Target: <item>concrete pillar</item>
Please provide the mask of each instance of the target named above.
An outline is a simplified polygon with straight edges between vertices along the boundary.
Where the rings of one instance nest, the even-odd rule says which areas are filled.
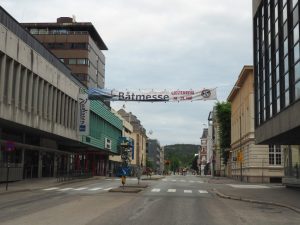
[[[53,176],[56,177],[57,173],[58,158],[58,154],[56,153],[54,153],[54,163],[53,167],[54,165],[53,172]]]
[[[42,162],[42,153],[40,150],[38,154],[39,154],[38,170],[38,178],[41,178],[42,176],[42,165],[43,167]]]
[[[0,56],[0,102],[2,102],[4,97],[5,82],[6,76],[5,77],[6,73],[6,55],[1,56],[3,57]]]

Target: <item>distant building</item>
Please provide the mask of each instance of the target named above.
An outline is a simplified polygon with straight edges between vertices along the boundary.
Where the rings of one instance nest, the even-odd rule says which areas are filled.
[[[147,137],[145,128],[142,126],[140,120],[134,115],[131,112],[127,113],[124,109],[120,109],[118,112],[123,118],[133,126],[133,134],[135,142],[136,160],[136,165],[138,166],[145,167],[146,165],[146,145]]]
[[[272,145],[255,145],[254,114],[254,98],[253,83],[254,79],[252,66],[244,66],[227,100],[231,103],[231,147],[230,156],[228,164],[231,168],[231,177],[248,182],[280,182],[283,175],[283,157],[281,147]]]
[[[300,31],[299,14],[299,9],[300,5],[298,0],[288,1],[252,0],[253,12],[254,74],[255,96],[254,100],[255,104],[255,123],[256,143],[261,144],[267,144],[275,146],[282,145],[284,149],[285,176],[282,182],[288,185],[300,185],[300,166],[300,119],[299,115],[300,107],[300,40],[299,35]]]
[[[74,76],[75,76],[84,84],[89,88],[94,87],[104,88],[105,84],[105,57],[102,51],[108,49],[92,23],[88,22],[77,22],[74,18],[66,17],[59,17],[56,23],[23,23],[21,24],[44,45],[48,49],[60,59],[65,64],[71,69]]]
[[[162,166],[164,163],[163,153],[164,154],[162,147],[160,145],[159,141],[155,139],[148,139],[147,142],[147,156],[148,160],[152,163],[153,169],[158,173],[162,174],[163,173],[163,169]]]
[[[207,144],[208,128],[204,128],[203,131],[202,135],[200,139],[200,143],[199,154],[199,159],[198,159],[200,171],[201,171],[201,175],[207,175],[209,167],[207,159]]]

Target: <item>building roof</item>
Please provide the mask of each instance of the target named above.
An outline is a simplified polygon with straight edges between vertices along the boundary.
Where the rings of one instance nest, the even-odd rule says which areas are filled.
[[[245,65],[242,69],[239,75],[238,79],[232,89],[227,99],[227,101],[231,102],[238,92],[239,88],[242,87],[243,84],[248,74],[253,71],[253,66],[249,65]]]
[[[63,28],[69,31],[87,31],[92,38],[93,39],[100,50],[108,50],[107,46],[106,45],[99,34],[96,29],[91,22],[75,22],[74,19],[71,23],[70,20],[68,20],[72,18],[66,17],[62,17],[57,19],[58,23],[45,22],[47,23],[21,23],[24,27],[29,28],[37,28],[35,29],[42,28],[55,29],[59,29]],[[65,21],[62,19],[64,19],[68,22],[63,22]]]

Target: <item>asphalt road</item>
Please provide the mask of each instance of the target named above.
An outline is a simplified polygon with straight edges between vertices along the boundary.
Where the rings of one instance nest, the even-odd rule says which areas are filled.
[[[58,225],[62,224],[67,225],[167,225],[197,225],[202,224],[212,225],[216,224],[225,225],[237,225],[241,224],[246,225],[265,225],[300,224],[300,215],[288,209],[272,206],[222,199],[218,197],[212,192],[214,185],[207,183],[199,177],[193,176],[169,176],[165,179],[154,181],[142,181],[149,183],[149,187],[141,192],[133,194],[123,193],[112,193],[107,190],[119,186],[120,180],[106,180],[75,183],[64,186],[42,189],[33,191],[10,194],[0,196],[0,224],[7,225]],[[133,184],[138,181],[129,179],[127,182]]]

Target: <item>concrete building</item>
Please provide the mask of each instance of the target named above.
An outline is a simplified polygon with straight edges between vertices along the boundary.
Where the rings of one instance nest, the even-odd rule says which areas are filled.
[[[147,137],[145,128],[142,126],[140,120],[134,115],[131,112],[127,113],[124,109],[120,109],[118,112],[121,116],[133,126],[133,136],[135,141],[136,161],[136,165],[141,166],[143,169],[146,165],[146,147]]]
[[[105,57],[102,52],[103,50],[107,50],[107,47],[91,22],[77,22],[74,18],[66,17],[59,17],[56,23],[23,23],[21,24],[42,43],[47,48],[72,70],[74,76],[75,76],[85,85],[89,88],[92,87],[97,87],[104,88],[105,84]]]
[[[282,182],[288,185],[300,185],[299,168],[300,161],[299,157],[300,153],[300,119],[299,115],[300,107],[300,52],[299,26],[299,0],[286,1],[253,0],[253,30],[255,93],[255,124],[256,142],[260,144],[281,145],[285,145],[285,176]]]
[[[133,134],[133,126],[120,115],[115,111],[113,109],[114,114],[119,117],[122,121],[123,122],[123,126],[122,137],[126,137],[130,138],[133,142],[132,154],[131,159],[130,165],[134,168],[135,168],[138,166],[137,161],[137,152],[135,148],[136,139],[136,135]],[[111,163],[111,167],[110,167],[113,173],[114,174],[115,174],[118,167],[121,166],[122,162],[121,156],[119,155],[111,155],[110,154],[109,159]]]
[[[254,117],[254,94],[253,85],[254,79],[252,66],[244,66],[227,100],[231,103],[231,176],[237,179],[249,182],[280,182],[283,175],[283,155],[280,146],[268,145],[256,145],[255,142]]]
[[[204,128],[203,131],[202,135],[200,139],[200,146],[198,155],[199,155],[198,161],[200,170],[200,174],[203,175],[207,175],[208,171],[209,171],[209,167],[207,159],[207,142],[208,128]]]
[[[216,107],[214,107],[212,111],[209,113],[208,122],[209,126],[213,127],[211,132],[212,132],[211,136],[212,140],[212,149],[214,156],[214,164],[213,169],[216,176],[225,176],[225,166],[223,160],[222,151],[220,147],[219,127],[219,124],[216,112]]]
[[[163,157],[164,153],[162,148],[160,145],[159,141],[155,139],[148,139],[147,142],[147,157],[148,159],[151,163],[155,172],[159,174],[162,174],[163,172],[164,156]]]
[[[57,57],[50,52],[0,6],[0,28],[1,32],[0,41],[0,181],[6,180],[7,167],[10,166],[10,173],[9,180],[17,180],[44,177],[51,177],[63,174],[71,174],[75,171],[92,174],[105,175],[107,171],[109,154],[117,154],[117,142],[122,130],[122,121],[113,115],[108,107],[100,102],[92,101],[89,108],[90,126],[87,135],[79,135],[78,128],[78,95],[85,92],[85,86],[73,76],[69,68],[64,65]],[[105,145],[105,139],[110,140],[110,146]]]

